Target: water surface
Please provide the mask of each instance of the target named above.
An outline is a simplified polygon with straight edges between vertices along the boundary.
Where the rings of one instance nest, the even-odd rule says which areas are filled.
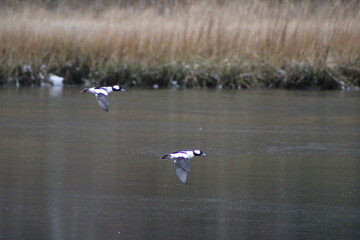
[[[81,88],[1,88],[0,151],[0,239],[360,239],[360,92],[241,91],[187,90],[129,90],[111,95],[110,113],[101,111],[93,95],[80,94]],[[162,155],[171,151],[196,148],[203,150],[208,156],[192,159],[188,185],[181,184],[176,177],[174,165],[169,161],[159,160]]]

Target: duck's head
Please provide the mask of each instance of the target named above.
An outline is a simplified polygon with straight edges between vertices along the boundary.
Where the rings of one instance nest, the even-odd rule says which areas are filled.
[[[114,85],[112,88],[113,91],[124,91],[126,90],[119,85]]]
[[[206,156],[206,154],[200,150],[194,150],[193,152],[195,156]]]

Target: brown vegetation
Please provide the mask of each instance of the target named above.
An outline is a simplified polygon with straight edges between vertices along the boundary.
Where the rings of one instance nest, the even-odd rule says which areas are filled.
[[[312,1],[271,1],[237,1],[183,1],[177,4],[150,5],[93,7],[71,9],[65,6],[48,9],[37,5],[3,9],[0,14],[0,82],[6,83],[18,81],[18,74],[22,75],[23,66],[31,66],[30,78],[37,79],[40,73],[45,76],[50,72],[66,77],[68,83],[81,83],[85,78],[97,83],[101,81],[106,84],[118,83],[132,85],[169,87],[176,81],[180,86],[246,88],[255,87],[302,88],[352,88],[360,85],[360,7],[356,1],[326,1],[320,4]],[[74,81],[75,74],[79,77]]]

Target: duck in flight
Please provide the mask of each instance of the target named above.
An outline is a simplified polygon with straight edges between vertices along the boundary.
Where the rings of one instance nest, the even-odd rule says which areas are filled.
[[[110,111],[109,110],[109,93],[113,92],[114,91],[125,91],[125,89],[118,85],[113,85],[115,86],[98,87],[86,88],[81,91],[83,93],[90,93],[94,94],[100,107],[106,112]]]
[[[207,155],[200,150],[184,150],[182,151],[175,152],[168,154],[167,154],[161,157],[161,159],[166,159],[173,160],[174,163],[176,168],[176,174],[179,179],[182,183],[187,184],[188,173],[190,172],[190,168],[189,159],[193,158],[195,156],[203,156]]]

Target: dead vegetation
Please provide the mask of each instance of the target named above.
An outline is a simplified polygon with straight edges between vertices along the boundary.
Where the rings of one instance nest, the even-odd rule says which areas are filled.
[[[267,1],[229,1],[173,1],[169,4],[159,2],[126,6],[109,4],[105,7],[70,8],[63,5],[50,8],[28,5],[21,7],[10,7],[2,9],[0,15],[0,83],[5,84],[38,85],[48,73],[60,74],[67,79],[67,84],[82,84],[84,79],[96,84],[100,83],[108,84],[117,83],[140,86],[161,86],[247,88],[256,87],[298,89],[340,89],[355,88],[359,86],[360,65],[360,8],[357,1],[327,1],[315,3],[311,1]],[[24,66],[30,66],[32,70],[30,81],[20,81]]]

